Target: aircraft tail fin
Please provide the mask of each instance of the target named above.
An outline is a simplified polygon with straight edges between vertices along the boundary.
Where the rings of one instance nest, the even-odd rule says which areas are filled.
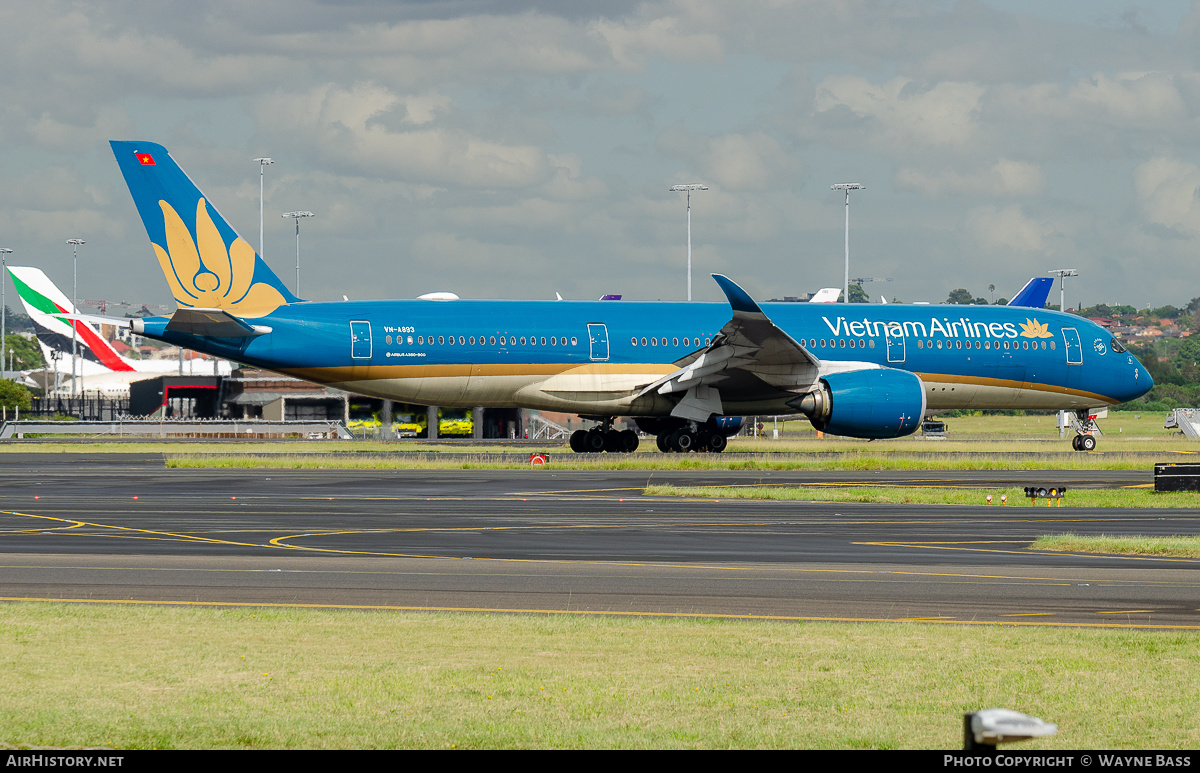
[[[72,326],[84,357],[95,362],[112,371],[134,371],[133,367],[90,325],[85,322],[66,316],[78,313],[73,304],[39,268],[9,266],[8,270],[26,311],[37,328],[39,341],[55,350],[71,352]]]
[[[1053,278],[1047,277],[1033,277],[1029,281],[1007,305],[1015,307],[1044,308],[1053,285]]]
[[[282,305],[298,301],[255,251],[216,210],[163,146],[146,141],[110,141],[111,146],[176,302],[182,308],[222,309],[238,317],[259,317],[267,315]]]

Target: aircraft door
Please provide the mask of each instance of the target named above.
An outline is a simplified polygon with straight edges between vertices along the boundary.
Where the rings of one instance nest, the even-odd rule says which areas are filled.
[[[1082,350],[1080,340],[1077,329],[1064,327],[1062,330],[1066,354],[1066,359],[1068,364],[1082,364]]]
[[[893,328],[885,326],[886,333],[887,359],[888,363],[903,363],[905,360],[905,342],[902,328],[898,327]]]
[[[608,342],[607,329],[605,324],[588,324],[588,333],[590,349],[590,359],[593,361],[607,361],[609,358],[609,346]]]
[[[351,359],[370,359],[372,354],[372,347],[371,326],[369,321],[350,321],[351,345]]]

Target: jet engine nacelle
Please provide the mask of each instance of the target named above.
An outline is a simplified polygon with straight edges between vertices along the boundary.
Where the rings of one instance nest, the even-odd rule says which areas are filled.
[[[880,368],[830,374],[821,380],[819,388],[791,404],[808,417],[817,430],[841,436],[872,439],[901,437],[913,433],[920,425],[926,405],[924,388],[920,378],[909,372],[888,368]]]

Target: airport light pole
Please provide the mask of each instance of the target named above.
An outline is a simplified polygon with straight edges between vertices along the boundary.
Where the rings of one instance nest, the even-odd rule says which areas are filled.
[[[6,338],[6,303],[4,294],[7,283],[6,256],[14,251],[9,248],[0,248],[0,273],[4,274],[0,278],[0,372],[4,371],[4,358],[7,357]]]
[[[274,163],[273,159],[268,157],[260,157],[252,159],[260,164],[260,233],[259,256],[265,260],[263,253],[264,215],[264,198],[265,176],[265,166]]]
[[[1047,272],[1060,278],[1060,312],[1066,312],[1065,301],[1065,278],[1069,276],[1074,277],[1079,275],[1076,269],[1071,268],[1069,269],[1054,269]]]
[[[295,293],[298,298],[300,296],[300,220],[303,218],[315,217],[314,213],[310,211],[293,211],[291,212],[282,213],[282,217],[287,218],[294,218],[296,225],[296,266]]]
[[[669,191],[678,192],[686,192],[687,196],[687,300],[692,301],[692,273],[691,269],[692,261],[691,236],[690,229],[691,220],[690,211],[690,198],[692,191],[709,190],[707,186],[700,184],[679,184],[671,187]]]
[[[849,286],[849,222],[850,190],[865,190],[865,186],[858,183],[839,183],[831,186],[831,190],[841,190],[845,192],[845,267],[843,296],[842,300],[845,304],[849,302],[848,290]]]
[[[82,367],[79,368],[79,382],[76,381],[77,353],[77,319],[72,318],[70,323],[72,328],[72,397],[75,397],[77,392],[82,394]],[[67,240],[66,243],[73,246],[73,283],[72,306],[72,315],[78,314],[77,297],[77,254],[79,246],[85,244],[84,240],[76,238]]]

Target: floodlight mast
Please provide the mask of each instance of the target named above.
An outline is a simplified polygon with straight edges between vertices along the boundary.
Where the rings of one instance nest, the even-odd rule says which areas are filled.
[[[679,184],[671,187],[669,191],[676,192],[686,192],[687,196],[687,299],[690,303],[692,299],[691,242],[690,225],[691,220],[690,215],[690,197],[692,191],[709,190],[708,187],[702,184]]]
[[[3,373],[7,355],[6,340],[6,302],[4,298],[4,291],[8,282],[6,262],[6,256],[14,251],[9,248],[0,248],[0,373]]]
[[[78,395],[83,398],[83,367],[79,366],[78,379],[76,373],[77,359],[78,319],[74,318],[71,320],[72,334],[72,397]],[[78,247],[86,243],[83,239],[74,238],[66,240],[66,243],[73,246],[73,281],[72,304],[72,314],[78,314],[77,293],[77,259]],[[80,409],[80,418],[84,419],[82,409]]]
[[[265,166],[275,163],[271,157],[260,157],[252,160],[260,164],[260,233],[259,256],[265,260],[263,253],[264,211]]]
[[[849,285],[849,216],[850,194],[850,190],[865,190],[865,186],[859,183],[841,183],[832,185],[830,190],[841,190],[845,192],[845,267],[843,297],[843,302],[848,303],[849,301],[848,291]]]
[[[1074,277],[1079,275],[1078,270],[1071,268],[1066,269],[1057,269],[1049,270],[1049,273],[1059,277],[1060,283],[1060,311],[1065,312],[1065,278],[1069,276]]]
[[[287,218],[294,218],[296,223],[296,274],[295,293],[298,298],[300,295],[300,230],[299,226],[301,218],[315,217],[314,213],[310,211],[294,211],[282,213],[282,217]]]

